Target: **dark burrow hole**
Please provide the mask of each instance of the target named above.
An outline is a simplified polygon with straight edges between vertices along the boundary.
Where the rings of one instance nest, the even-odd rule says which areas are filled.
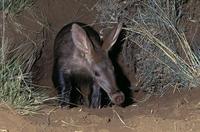
[[[109,52],[109,56],[115,69],[114,73],[115,71],[116,82],[120,90],[124,93],[125,97],[125,100],[123,104],[122,103],[122,107],[124,107],[132,104],[133,103],[134,103],[133,99],[132,94],[133,93],[131,89],[130,90],[131,84],[129,80],[125,74],[122,67],[121,67],[119,63],[119,59],[120,53],[121,53],[123,48],[123,44],[125,44],[126,32],[125,30],[122,30],[115,45],[113,45],[113,46]],[[124,28],[124,25],[123,26]]]

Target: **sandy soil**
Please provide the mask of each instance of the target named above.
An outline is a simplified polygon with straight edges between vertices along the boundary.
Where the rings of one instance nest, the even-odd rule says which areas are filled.
[[[195,89],[188,91],[182,91],[170,92],[165,95],[161,97],[151,97],[147,102],[143,103],[137,103],[131,106],[124,108],[116,107],[112,107],[100,109],[90,109],[82,107],[75,108],[69,109],[63,108],[47,107],[39,112],[42,113],[32,116],[20,116],[13,111],[4,107],[1,107],[0,112],[0,132],[64,132],[113,132],[148,132],[200,132],[200,90]]]

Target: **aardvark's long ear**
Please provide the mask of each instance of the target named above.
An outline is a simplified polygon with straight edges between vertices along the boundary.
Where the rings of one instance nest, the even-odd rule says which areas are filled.
[[[83,53],[88,57],[91,56],[92,53],[94,49],[90,40],[87,35],[85,31],[82,27],[77,24],[73,24],[72,27],[71,31],[72,33],[72,39],[76,47]]]
[[[110,33],[104,40],[102,47],[102,49],[106,51],[107,53],[115,43],[117,40],[121,31],[123,23],[122,25],[122,23],[118,23],[113,29]]]

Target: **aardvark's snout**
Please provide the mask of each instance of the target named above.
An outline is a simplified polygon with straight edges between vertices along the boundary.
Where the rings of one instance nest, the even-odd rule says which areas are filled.
[[[121,92],[117,92],[111,95],[111,100],[114,104],[119,105],[120,105],[124,102],[125,98],[124,94],[120,91]]]

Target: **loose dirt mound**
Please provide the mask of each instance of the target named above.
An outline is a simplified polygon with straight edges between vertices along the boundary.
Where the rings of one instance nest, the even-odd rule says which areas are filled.
[[[42,114],[31,116],[27,116],[23,117],[18,115],[12,111],[8,109],[0,109],[0,132],[64,132],[113,132],[148,132],[199,132],[200,128],[200,96],[199,98],[200,91],[196,89],[189,91],[182,91],[174,93],[172,92],[168,93],[162,97],[152,97],[146,102],[142,104],[138,104],[124,108],[115,107],[99,109],[95,110],[91,109],[83,108],[62,109],[53,107],[46,108],[42,111]]]

